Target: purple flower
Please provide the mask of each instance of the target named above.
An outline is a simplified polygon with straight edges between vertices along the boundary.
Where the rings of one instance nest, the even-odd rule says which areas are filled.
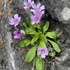
[[[22,36],[22,32],[17,30],[16,29],[13,33],[14,35],[14,39],[18,39]]]
[[[39,3],[37,5],[33,4],[32,7],[34,9],[30,9],[32,10],[30,11],[34,13],[39,12],[45,9],[44,5],[40,6],[42,5]]]
[[[9,20],[9,24],[12,25],[17,26],[19,23],[21,19],[21,17],[18,17],[18,14],[16,14],[15,13],[14,18],[10,18]]]
[[[39,47],[37,51],[37,55],[41,55],[42,58],[44,58],[48,55],[48,51],[46,47],[45,48]]]
[[[24,9],[30,8],[34,3],[34,1],[28,0],[28,2],[24,2],[23,5],[24,5]]]
[[[30,23],[35,24],[36,23],[37,25],[40,21],[41,17],[38,15],[32,15],[31,18],[32,22]]]
[[[44,11],[38,11],[40,12],[35,12],[34,14],[39,16],[41,18],[44,13]]]

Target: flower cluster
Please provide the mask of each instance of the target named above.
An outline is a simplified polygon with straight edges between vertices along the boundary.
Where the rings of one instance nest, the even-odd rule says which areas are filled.
[[[9,19],[9,24],[14,26],[14,27],[18,26],[21,20],[21,16],[20,18],[17,13],[16,15],[15,13],[14,17]],[[22,36],[22,32],[16,29],[16,31],[15,29],[13,33],[14,35],[14,39],[18,39]]]
[[[38,24],[39,23],[41,18],[44,13],[44,9],[45,9],[44,5],[41,5],[41,3],[35,4],[34,5],[34,1],[28,0],[27,2],[23,2],[24,8],[25,9],[30,9],[31,13],[32,11],[31,20],[31,24]],[[48,55],[48,51],[46,47],[44,48],[39,47],[37,53],[37,55],[41,55],[42,58],[44,58]]]
[[[61,50],[59,46],[55,41],[55,39],[59,38],[58,37],[57,33],[53,31],[49,32],[48,33],[49,29],[48,31],[49,27],[49,22],[48,21],[44,24],[46,25],[41,25],[37,23],[42,23],[40,21],[42,16],[44,13],[44,9],[45,9],[44,5],[41,5],[41,3],[35,4],[34,1],[28,0],[27,2],[23,2],[24,8],[25,9],[30,9],[31,14],[32,13],[30,17],[26,19],[26,21],[21,25],[25,28],[25,32],[24,30],[19,30],[18,26],[21,20],[21,16],[20,18],[18,14],[13,15],[15,16],[9,19],[9,24],[13,26],[14,26],[15,30],[13,31],[14,39],[18,39],[21,38],[22,34],[25,34],[26,32],[26,36],[25,39],[20,42],[19,45],[22,49],[23,48],[27,46],[30,46],[30,50],[29,48],[27,55],[26,53],[25,60],[26,62],[30,62],[33,61],[33,65],[35,66],[37,70],[45,70],[43,69],[44,67],[44,58],[46,58],[48,56],[54,57],[56,54],[57,51],[58,53],[62,51]],[[49,46],[52,47],[53,50],[51,50],[50,51]],[[31,23],[30,21],[31,19]]]
[[[31,19],[32,22],[30,23],[34,24],[38,24],[39,23],[41,18],[44,13],[44,9],[45,9],[44,5],[41,5],[41,3],[36,4],[35,5],[33,0],[31,3],[31,0],[27,0],[29,1],[27,2],[22,3],[24,4],[24,9],[29,9],[31,7],[30,11],[32,12]]]

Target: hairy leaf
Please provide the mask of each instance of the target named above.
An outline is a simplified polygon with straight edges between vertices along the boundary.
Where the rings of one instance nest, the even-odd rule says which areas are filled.
[[[33,66],[37,65],[36,64],[36,56],[33,60]]]
[[[52,45],[54,50],[57,52],[61,52],[61,50],[59,46],[56,42],[49,40],[48,40],[51,44]]]
[[[46,44],[42,41],[40,41],[40,46],[42,47],[46,47]]]
[[[43,32],[47,31],[49,27],[49,22],[46,22],[46,23],[43,28]]]
[[[26,28],[27,28],[27,24],[24,22],[22,25]]]
[[[36,31],[30,28],[28,28],[25,30],[26,34],[36,34]]]
[[[42,59],[38,57],[36,57],[36,69],[39,70],[43,70],[44,68],[44,63],[43,59]]]
[[[31,41],[31,45],[32,44],[38,40],[39,36],[39,34],[36,34]]]
[[[21,41],[19,44],[19,45],[21,48],[25,47],[29,45],[31,41],[29,40],[23,40],[25,41]]]
[[[40,34],[40,39],[45,43],[47,43],[47,39],[45,35],[44,34]]]
[[[34,27],[41,30],[41,28],[40,24],[35,24]]]
[[[27,54],[25,58],[25,61],[28,62],[32,61],[35,56],[36,52],[36,46],[35,46],[31,48]]]
[[[54,39],[58,38],[58,35],[54,32],[47,32],[46,35],[48,37]]]

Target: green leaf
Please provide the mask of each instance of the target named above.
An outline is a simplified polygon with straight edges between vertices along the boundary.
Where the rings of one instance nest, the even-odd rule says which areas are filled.
[[[40,35],[40,39],[45,43],[47,43],[47,39],[45,35],[41,33]]]
[[[40,57],[36,57],[36,69],[39,70],[43,70],[44,68],[44,60],[39,58]]]
[[[31,41],[31,45],[32,44],[38,40],[39,36],[39,34],[36,34]]]
[[[46,35],[48,37],[54,39],[58,38],[58,34],[57,36],[56,32],[47,32]]]
[[[33,66],[37,65],[36,64],[36,56],[33,60]]]
[[[22,48],[28,46],[30,44],[30,40],[23,40],[25,41],[21,41],[19,44],[20,47]]]
[[[56,53],[55,50],[53,53],[52,51],[49,55],[49,56],[54,57],[55,57]]]
[[[31,24],[30,20],[31,19],[27,17],[26,20],[27,25],[28,24]]]
[[[60,51],[61,53],[61,50],[59,46],[56,42],[49,40],[48,40],[51,44],[52,45],[54,50],[59,53]]]
[[[32,61],[35,56],[36,52],[36,46],[35,46],[31,48],[27,54],[25,58],[25,61],[28,62]]]
[[[27,28],[27,24],[24,22],[22,25],[26,28]]]
[[[30,25],[29,28],[35,31],[36,31],[34,25]]]
[[[28,28],[24,31],[26,31],[26,34],[36,34],[36,31],[30,28]]]
[[[46,32],[48,30],[49,26],[49,22],[47,21],[43,28],[43,32]]]
[[[46,44],[42,41],[41,40],[39,45],[42,47],[46,47]]]
[[[39,36],[40,40],[41,40],[45,43],[47,43],[47,39],[45,35],[41,33],[39,34],[40,38]]]
[[[42,41],[45,43],[47,43],[47,39],[45,35],[43,34],[41,37]]]
[[[34,27],[41,30],[41,28],[40,24],[35,24]]]

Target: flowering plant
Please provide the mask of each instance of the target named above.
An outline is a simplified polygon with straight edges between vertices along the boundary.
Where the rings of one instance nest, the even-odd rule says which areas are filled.
[[[26,19],[26,21],[21,25],[25,28],[25,32],[26,38],[19,43],[19,45],[22,49],[23,48],[27,46],[31,46],[31,50],[30,48],[27,54],[26,53],[25,60],[26,62],[30,62],[33,61],[33,65],[35,66],[37,70],[43,70],[44,68],[44,62],[45,64],[44,59],[48,56],[54,57],[56,54],[57,51],[58,53],[62,51],[61,50],[58,44],[55,42],[58,37],[58,35],[55,31],[51,31],[50,33],[49,28],[49,23],[50,22],[46,21],[45,25],[42,25],[42,22],[40,22],[41,18],[44,13],[44,9],[45,9],[44,5],[39,4],[41,3],[36,4],[38,5],[34,4],[34,1],[28,0],[28,2],[24,2],[23,5],[24,3],[24,8],[26,9],[30,9],[31,13],[32,13],[30,17]],[[16,28],[19,23],[20,23],[21,17],[18,17],[18,14],[16,14],[15,13],[14,18],[10,18],[9,23],[11,24],[9,25],[14,25]],[[12,33],[14,34],[14,39],[18,39],[22,36],[23,32],[24,31],[19,30],[21,31],[18,30],[16,30]],[[53,48],[52,49],[52,51],[49,50],[49,47]]]
[[[34,24],[34,25],[30,23],[31,22],[27,19],[26,21],[28,22],[23,23],[23,25],[25,28],[25,33],[28,37],[28,39],[26,39],[20,42],[19,46],[22,48],[27,47],[25,46],[29,46],[33,47],[30,49],[25,57],[25,61],[27,62],[31,62],[33,59],[33,63],[35,67],[36,65],[37,70],[43,70],[44,64],[44,59],[48,56],[54,57],[56,54],[57,51],[59,53],[61,51],[59,47],[59,45],[54,41],[58,38],[58,34],[57,36],[56,32],[53,31],[49,32],[48,30],[49,26],[49,22],[47,21],[45,25],[43,27],[39,22],[38,24]],[[51,51],[49,51],[49,47],[52,47],[53,50]],[[50,44],[52,45],[49,45]]]

